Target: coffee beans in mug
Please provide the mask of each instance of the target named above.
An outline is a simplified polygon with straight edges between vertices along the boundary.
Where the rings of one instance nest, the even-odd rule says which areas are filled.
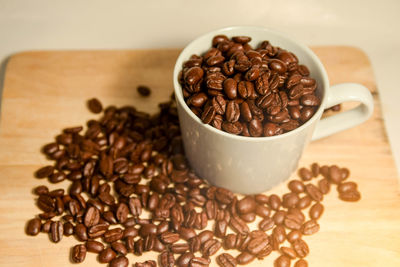
[[[317,82],[309,76],[309,72],[306,66],[302,65],[294,54],[282,48],[273,46],[267,41],[261,42],[259,46],[254,49],[249,43],[252,37],[242,36],[235,36],[230,39],[224,35],[216,35],[211,42],[212,47],[202,55],[193,55],[183,64],[179,79],[185,100],[191,110],[205,123],[232,134],[255,137],[279,135],[297,128],[310,119],[319,107],[321,100],[316,94]],[[218,123],[214,123],[214,119],[217,114],[221,115],[218,119]]]
[[[298,266],[308,266],[304,259],[310,250],[305,240],[307,236],[324,229],[318,222],[324,212],[323,195],[329,193],[330,186],[336,186],[341,200],[356,201],[361,197],[356,183],[347,180],[350,173],[348,169],[333,165],[320,165],[315,163],[309,168],[300,168],[298,173],[301,178],[288,182],[288,192],[281,194],[239,196],[226,189],[212,186],[196,175],[189,167],[183,152],[176,107],[173,101],[161,103],[159,113],[152,116],[138,111],[133,107],[118,108],[113,106],[104,108],[95,98],[88,107],[93,111],[104,110],[100,120],[89,120],[87,129],[77,126],[64,129],[54,142],[45,145],[43,152],[54,160],[54,164],[39,168],[35,174],[37,178],[49,177],[49,182],[71,181],[69,189],[59,188],[50,191],[46,185],[35,187],[36,202],[41,213],[26,224],[27,235],[36,235],[40,232],[48,233],[51,241],[60,242],[63,236],[73,235],[85,244],[78,244],[71,249],[71,260],[76,263],[84,261],[88,252],[97,254],[98,261],[113,266],[129,266],[127,255],[133,252],[137,257],[152,250],[158,253],[160,266],[210,266],[210,256],[216,255],[216,263],[223,267],[230,267],[247,264],[270,255],[274,249],[282,254],[275,261],[275,266],[288,266],[292,260]],[[215,39],[216,46],[235,58],[223,63],[220,52],[216,49],[209,51],[206,57],[209,67],[204,69],[199,67],[202,58],[194,57],[187,64],[193,68],[184,75],[185,81],[195,91],[199,89],[196,84],[208,75],[209,92],[194,92],[189,101],[194,107],[208,109],[203,120],[214,120],[219,115],[223,125],[228,123],[231,131],[246,131],[253,136],[258,136],[264,126],[254,121],[265,113],[256,105],[257,97],[262,96],[259,102],[268,107],[268,102],[277,100],[269,96],[268,91],[276,90],[280,83],[277,79],[291,67],[278,61],[294,60],[293,54],[285,52],[266,63],[273,77],[268,87],[262,65],[257,68],[247,61],[257,61],[260,53],[276,53],[272,46],[264,44],[270,51],[248,51],[244,57],[224,46],[233,42],[222,36]],[[298,74],[293,74],[288,83],[294,87],[304,79],[303,86],[314,82]],[[304,107],[312,107],[316,99],[311,97],[298,98]],[[137,261],[134,266],[156,267],[156,261]],[[246,45],[247,37],[236,37],[234,47]],[[281,111],[275,111],[271,107],[267,115],[278,121]],[[247,111],[245,127],[237,115]],[[237,250],[235,258],[224,250]],[[275,129],[282,127],[283,122],[273,122]],[[284,94],[277,92],[282,102],[287,101]],[[224,83],[221,75],[233,77]],[[222,63],[223,73],[218,73],[218,67]],[[291,91],[293,96],[298,94],[298,88]],[[229,96],[221,96],[220,91],[225,92]],[[216,94],[212,99],[208,94]]]

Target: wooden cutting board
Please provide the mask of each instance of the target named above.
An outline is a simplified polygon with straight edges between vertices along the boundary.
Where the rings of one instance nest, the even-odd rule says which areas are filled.
[[[11,56],[6,69],[3,95],[0,134],[0,266],[69,266],[70,247],[79,242],[72,237],[65,238],[58,244],[52,244],[44,233],[36,237],[25,236],[24,229],[26,221],[40,212],[35,205],[35,197],[31,192],[33,187],[48,182],[33,178],[33,171],[48,162],[40,152],[41,147],[52,140],[65,127],[85,124],[88,119],[98,117],[89,113],[85,105],[87,99],[96,96],[106,105],[134,105],[143,111],[156,112],[158,102],[168,99],[172,91],[172,72],[179,50],[136,50],[132,51],[73,51],[25,52]],[[375,109],[372,119],[360,126],[310,144],[301,160],[301,165],[307,166],[315,161],[325,164],[336,164],[350,168],[352,180],[356,181],[362,194],[362,201],[355,203],[346,203],[339,200],[335,189],[324,199],[325,212],[320,221],[321,228],[318,234],[305,237],[311,251],[307,258],[310,266],[400,266],[400,197],[396,171],[382,120],[381,108],[372,70],[367,56],[358,48],[326,46],[313,48],[326,67],[332,84],[343,82],[357,82],[365,85],[374,93]],[[150,98],[140,98],[135,89],[140,84],[151,86],[153,93]],[[255,261],[249,266],[272,266],[277,253],[261,261]],[[95,255],[88,254],[83,266],[98,266]],[[286,190],[283,184],[266,193],[281,193]],[[139,260],[154,258],[156,254],[148,253]],[[131,264],[140,259],[130,254],[129,258]],[[67,182],[60,185],[50,185],[50,189],[66,186]]]

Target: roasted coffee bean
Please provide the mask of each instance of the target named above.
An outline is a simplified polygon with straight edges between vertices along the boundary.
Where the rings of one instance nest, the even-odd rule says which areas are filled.
[[[80,223],[78,224],[76,224],[74,231],[78,240],[83,241],[89,240],[88,239],[88,234],[87,229],[84,224]],[[91,238],[101,236],[99,235],[91,235],[91,233],[89,230],[89,235]],[[91,227],[91,230],[93,227],[97,227],[98,225]],[[101,233],[102,235],[105,231]]]
[[[276,211],[272,217],[272,218],[276,225],[279,225],[284,223],[285,215],[286,217],[286,212],[283,210],[279,210],[277,211]]]
[[[278,195],[273,194],[269,196],[268,203],[269,207],[273,210],[279,210],[279,209],[281,205],[281,200]]]
[[[186,243],[175,243],[170,246],[170,249],[173,253],[180,254],[184,253],[189,250],[189,245]]]
[[[300,217],[293,214],[288,214],[285,216],[284,223],[285,227],[289,229],[293,229],[297,230],[301,229],[303,221],[302,222],[302,218],[298,218]]]
[[[37,204],[40,209],[45,212],[49,212],[54,211],[55,207],[55,202],[53,198],[52,198],[48,195],[40,195],[37,201]]]
[[[291,260],[290,259],[287,255],[282,255],[278,257],[274,262],[274,267],[290,267]]]
[[[96,98],[91,98],[93,99],[89,99],[87,103],[88,107],[90,111],[97,114],[101,112],[102,112],[103,108],[101,102]]]
[[[136,267],[156,267],[157,265],[155,261],[153,260],[148,260],[144,262],[139,263],[141,262],[137,262],[133,265]]]
[[[329,193],[330,189],[330,185],[331,185],[328,179],[326,178],[324,178],[318,181],[318,187],[321,192],[321,193],[325,194]]]
[[[302,96],[300,101],[302,105],[307,106],[319,106],[320,104],[320,100],[317,96],[313,95],[306,95]]]
[[[136,217],[140,216],[142,212],[142,206],[140,200],[136,198],[130,198],[128,204],[129,204],[129,208],[133,216]],[[152,201],[154,201],[153,199]]]
[[[110,247],[107,247],[99,253],[99,257],[98,258],[100,263],[108,263],[115,259],[117,255],[116,254]]]
[[[292,208],[296,207],[297,204],[299,200],[299,196],[296,193],[292,192],[291,193],[287,193],[282,196],[282,206],[286,208]]]
[[[314,115],[315,111],[316,110],[312,107],[303,107],[301,111],[300,119],[303,123],[307,121]]]
[[[125,255],[129,252],[128,251],[126,247],[123,243],[119,242],[113,242],[112,244],[111,242],[111,247],[112,247],[114,251],[123,255]]]
[[[248,226],[243,220],[236,216],[233,216],[230,221],[229,224],[230,228],[237,233],[243,235],[247,235],[245,234],[249,233],[249,228]]]
[[[159,261],[160,267],[171,267],[175,266],[175,259],[173,253],[167,251],[163,251],[159,256]]]
[[[237,135],[243,132],[243,128],[242,124],[238,121],[234,123],[224,121],[222,124],[222,129],[227,132],[233,134]]]
[[[98,224],[98,223],[100,219],[100,214],[99,210],[95,207],[91,206],[92,207],[89,207],[87,211],[85,216],[84,223],[86,227],[90,227],[95,225]]]
[[[226,114],[225,112],[226,119],[227,121],[233,123],[238,121],[240,117],[240,108],[238,104],[234,101],[230,101],[227,103],[226,110]]]
[[[300,239],[302,237],[302,233],[298,230],[293,230],[287,234],[287,240],[291,243],[292,243],[296,240]]]
[[[49,220],[47,221],[46,222],[42,224],[41,228],[41,232],[48,233],[49,233],[51,228],[51,223],[52,225],[53,221]]]
[[[151,93],[151,89],[149,87],[142,85],[140,85],[136,88],[138,93],[142,96],[149,96]]]
[[[272,234],[274,236],[275,236],[279,243],[283,243],[286,239],[286,232],[284,227],[280,225],[278,225],[273,229]]]
[[[29,235],[35,236],[35,235],[39,234],[39,233],[41,229],[41,220],[39,218],[36,218],[29,220],[26,228],[26,233]]]
[[[230,249],[234,249],[236,245],[236,241],[237,237],[235,234],[229,234],[225,236],[224,241],[224,247],[226,250]]]
[[[314,220],[313,219],[304,223],[301,230],[304,235],[311,235],[319,231],[320,227],[318,223]]]
[[[361,198],[361,194],[356,190],[349,190],[351,191],[347,191],[339,193],[339,198],[344,201],[353,202],[359,201]]]
[[[212,106],[208,106],[203,112],[201,116],[201,121],[202,119],[203,123],[207,124],[211,123],[215,116],[216,112],[214,107]]]
[[[193,258],[192,258],[189,264],[189,267],[208,267],[210,263],[210,259],[208,259],[200,257],[195,257]]]
[[[61,241],[63,234],[63,225],[60,221],[56,221],[51,223],[50,232],[50,239],[55,243],[57,243]]]
[[[256,215],[253,211],[252,213],[241,214],[240,217],[242,220],[248,223],[252,222],[256,219]]]
[[[103,243],[96,241],[92,240],[88,240],[85,245],[88,252],[99,253],[103,251],[104,250],[104,246]]]
[[[35,176],[38,178],[44,178],[48,177],[53,174],[54,168],[53,166],[47,166],[43,167],[36,171]]]
[[[319,202],[323,200],[323,195],[319,189],[315,185],[311,184],[307,184],[305,187],[305,192],[314,200]]]
[[[293,249],[295,250],[298,257],[303,258],[307,256],[309,252],[309,248],[306,242],[301,239],[296,239],[292,244]]]
[[[176,242],[180,239],[179,234],[170,232],[164,232],[166,233],[162,233],[160,236],[161,241],[165,243],[166,244],[171,244]]]
[[[243,252],[241,252],[237,257],[236,255],[236,260],[239,265],[245,265],[251,263],[255,258],[256,257],[252,254],[246,251]]]
[[[239,213],[244,214],[250,213],[254,211],[255,211],[256,205],[255,199],[251,196],[246,196],[237,202],[237,209]]]
[[[214,232],[216,237],[223,238],[226,234],[227,228],[229,223],[224,220],[217,220],[215,224],[215,228]]]
[[[307,261],[303,259],[299,259],[294,265],[294,267],[308,267],[308,263]]]
[[[258,137],[262,135],[263,131],[262,122],[260,120],[256,119],[252,119],[249,123],[249,125],[248,126],[250,135],[254,137]]]
[[[303,167],[304,168],[300,168],[298,172],[299,177],[304,181],[308,181],[312,179],[313,177],[313,176],[312,172],[308,169]]]
[[[66,222],[65,224],[64,222],[63,229],[64,227],[63,232],[65,233],[62,233],[66,236],[69,236],[73,234],[74,234],[74,227],[72,223],[68,222]]]
[[[259,225],[259,229],[265,231],[266,231],[273,228],[275,225],[275,223],[273,219],[268,217],[266,218],[261,221],[260,221]]]
[[[291,259],[293,259],[297,258],[297,255],[294,249],[289,247],[282,246],[280,249],[281,253],[284,255],[285,255]]]
[[[329,178],[330,182],[334,183],[335,184],[339,184],[342,180],[342,175],[341,170],[338,166],[334,165],[333,165],[329,167]]]
[[[110,262],[110,267],[127,267],[129,264],[129,260],[124,256],[119,256],[115,258]]]
[[[280,128],[277,124],[268,122],[269,123],[264,124],[263,135],[266,136],[272,136],[282,134],[283,132],[282,128]]]
[[[296,193],[300,193],[304,192],[305,186],[304,188],[304,184],[301,181],[297,180],[293,180],[289,182],[288,187],[292,192]]]
[[[251,239],[247,246],[247,251],[254,255],[256,255],[262,251],[268,244],[269,246],[269,240],[267,236],[263,237],[259,237]]]
[[[218,264],[222,267],[236,267],[237,263],[236,259],[231,255],[227,253],[223,253],[216,257],[216,259]]]
[[[257,215],[264,218],[268,217],[270,214],[270,209],[267,207],[263,205],[256,205],[256,207],[255,211],[256,215]]]
[[[176,265],[179,267],[188,267],[190,262],[193,257],[194,259],[194,254],[190,252],[187,252],[178,257],[176,261]]]
[[[260,204],[268,204],[269,198],[267,195],[262,194],[259,194],[255,195],[255,199],[257,203],[258,202]]]
[[[218,252],[222,245],[219,240],[214,239],[210,239],[206,241],[202,244],[202,250],[201,248],[202,254],[206,257],[208,257],[213,255]]]
[[[311,197],[310,197],[307,195],[303,197],[299,199],[299,200],[296,205],[297,208],[300,209],[304,209],[310,206],[312,201]]]
[[[86,249],[85,245],[81,244],[80,245],[76,245],[72,248],[71,257],[72,261],[76,263],[80,263],[84,261],[86,256]]]
[[[315,204],[310,208],[309,213],[310,218],[314,220],[318,220],[321,216],[324,210],[324,206],[320,203],[319,202]]]
[[[47,186],[46,186],[43,185],[39,186],[34,189],[34,193],[39,196],[41,195],[45,195],[49,193],[49,190]]]

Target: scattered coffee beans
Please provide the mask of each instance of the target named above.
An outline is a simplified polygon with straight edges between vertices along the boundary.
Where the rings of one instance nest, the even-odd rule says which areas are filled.
[[[139,256],[148,251],[159,252],[158,262],[161,267],[181,267],[210,266],[210,256],[217,255],[216,262],[223,267],[231,267],[247,264],[270,255],[273,250],[281,254],[274,262],[274,266],[290,266],[291,262],[300,267],[309,266],[303,258],[309,254],[309,247],[302,237],[319,232],[320,226],[317,221],[324,213],[323,195],[328,193],[331,186],[336,186],[340,199],[347,201],[358,201],[361,196],[355,183],[346,180],[350,175],[349,169],[313,163],[310,169],[302,167],[298,173],[301,179],[293,180],[288,183],[289,192],[281,196],[259,194],[240,197],[226,189],[210,186],[190,169],[184,155],[175,102],[159,103],[160,112],[154,116],[138,111],[133,107],[107,107],[99,120],[90,120],[85,131],[80,127],[67,128],[51,143],[44,146],[43,151],[55,163],[38,169],[34,175],[39,179],[47,178],[52,184],[67,180],[72,183],[67,190],[61,188],[50,191],[44,184],[32,190],[37,197],[37,206],[43,212],[27,222],[26,233],[33,236],[40,232],[47,233],[53,242],[60,242],[63,236],[73,235],[84,244],[77,244],[71,250],[71,258],[74,263],[84,262],[87,252],[98,254],[98,261],[113,266],[124,267],[129,265],[129,254]],[[204,117],[228,113],[224,122],[235,128],[238,122],[238,109],[237,95],[251,97],[255,94],[249,82],[257,80],[261,70],[245,61],[234,62],[230,60],[223,63],[224,73],[214,72],[215,77],[206,81],[213,90],[225,92],[224,98],[219,93],[213,100],[215,104]],[[283,58],[268,60],[271,73],[285,74],[284,70],[291,67],[278,61],[294,57],[289,52],[276,52]],[[214,41],[222,50],[231,47],[247,47],[248,37],[237,37],[230,41],[218,36]],[[238,85],[231,80],[218,80],[221,74],[243,72],[246,80]],[[186,82],[195,86],[199,81],[198,73],[210,71],[200,68],[187,70]],[[202,107],[208,96],[204,93],[191,98],[192,105]],[[223,60],[218,52],[207,59],[207,64],[213,66],[222,64]],[[89,109],[96,113],[103,109],[99,100],[93,99],[89,101]],[[254,137],[260,133],[258,122],[249,121],[249,130]],[[134,267],[156,267],[155,260],[134,263]],[[252,222],[259,216],[258,229],[252,229],[248,223]],[[194,58],[185,65],[195,65],[205,59]],[[262,86],[256,89],[258,94],[268,91],[274,89]],[[221,249],[240,251],[236,258]],[[247,58],[258,58],[257,51],[249,51]],[[316,101],[309,94],[302,102]],[[210,221],[212,230],[205,229]],[[305,68],[299,66],[297,70],[305,72]],[[248,116],[260,116],[255,113]]]
[[[230,39],[224,35],[216,35],[212,41],[212,47],[202,55],[193,55],[184,63],[178,78],[182,87],[184,99],[191,110],[205,123],[232,134],[256,137],[278,135],[295,129],[310,119],[319,107],[321,101],[315,94],[317,86],[316,80],[311,77],[307,67],[299,64],[298,58],[291,52],[272,45],[267,41],[261,42],[257,48],[252,48],[250,44],[251,38],[246,36],[235,36]]]

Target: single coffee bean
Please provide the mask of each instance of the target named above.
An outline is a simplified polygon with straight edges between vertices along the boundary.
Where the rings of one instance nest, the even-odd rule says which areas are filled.
[[[230,249],[234,249],[236,245],[236,235],[234,234],[229,234],[225,236],[224,241],[224,247],[226,250]]]
[[[159,256],[159,261],[160,267],[173,267],[175,264],[175,259],[173,253],[167,251],[163,251]]]
[[[275,225],[275,223],[273,219],[268,217],[260,221],[259,225],[259,229],[265,231],[266,231],[273,228]]]
[[[85,245],[88,252],[99,253],[103,251],[104,250],[104,246],[103,243],[96,241],[92,240],[88,240]]]
[[[305,235],[311,235],[319,231],[320,226],[319,225],[315,220],[310,220],[306,222],[305,222],[302,227],[302,233]]]
[[[324,210],[324,206],[320,203],[319,202],[315,204],[310,208],[309,213],[310,218],[314,220],[318,220],[321,216]]]
[[[309,196],[314,200],[319,202],[323,200],[323,195],[321,191],[315,185],[311,184],[307,184],[305,187],[305,191],[308,195]]]
[[[353,202],[359,201],[361,198],[361,194],[356,190],[349,190],[351,191],[347,191],[339,193],[339,198],[344,201]]]
[[[35,176],[38,178],[44,178],[48,177],[53,174],[54,168],[53,166],[45,166],[36,171]]]
[[[179,237],[185,240],[188,240],[196,236],[196,234],[195,230],[191,228],[181,227],[180,228],[178,231]]]
[[[331,185],[328,179],[326,178],[324,178],[318,181],[318,187],[321,192],[321,193],[325,194],[329,193],[330,189],[330,185]]]
[[[216,257],[216,259],[218,264],[222,267],[236,267],[237,263],[236,259],[231,255],[227,253],[223,253]]]
[[[262,251],[268,244],[269,246],[269,240],[267,236],[263,237],[258,237],[250,240],[250,241],[247,246],[247,251],[254,255],[256,255]]]
[[[127,267],[129,264],[129,260],[124,256],[120,256],[115,258],[110,262],[110,267]]]
[[[189,249],[189,245],[186,243],[175,243],[171,245],[170,249],[173,253],[177,254],[181,254],[187,252]]]
[[[302,235],[301,231],[297,230],[292,230],[292,231],[288,233],[287,238],[287,240],[291,243],[292,243],[297,240],[300,239],[301,239]]]
[[[80,263],[84,261],[86,256],[86,249],[85,245],[81,244],[77,245],[75,245],[72,249],[71,255],[72,261],[76,263]]]
[[[196,257],[192,258],[189,264],[189,267],[208,267],[210,263],[210,259],[199,257]]]
[[[278,195],[273,194],[271,195],[270,195],[268,200],[268,204],[271,209],[276,211],[279,210],[279,209],[281,205],[281,200]]]
[[[253,196],[246,196],[237,202],[237,208],[238,212],[242,214],[246,214],[254,211],[256,207],[256,202]]]
[[[213,255],[218,252],[222,245],[219,240],[214,239],[210,239],[208,240],[202,244],[202,250],[201,248],[202,254],[206,257],[208,257]]]
[[[26,228],[26,233],[29,235],[35,236],[40,233],[41,227],[41,220],[39,218],[36,218],[29,220]]]
[[[190,262],[193,257],[194,259],[194,254],[190,252],[187,252],[183,254],[176,260],[176,265],[179,267],[188,267]]]
[[[56,221],[51,223],[50,232],[50,239],[55,243],[57,243],[61,241],[63,234],[63,225],[60,221]]]
[[[287,214],[285,217],[284,224],[286,228],[294,230],[298,230],[301,229],[303,221],[302,222],[302,218],[298,218],[300,217],[293,214]]]
[[[340,183],[337,187],[337,191],[340,193],[344,193],[346,192],[353,191],[357,190],[357,184],[353,182],[343,182],[345,183]]]
[[[108,230],[105,232],[103,236],[105,241],[109,243],[111,243],[119,240],[122,239],[123,235],[123,230],[120,228],[113,228],[115,229]]]
[[[63,229],[64,227],[63,232],[65,233],[62,233],[66,236],[69,236],[74,234],[74,227],[72,223],[68,222],[66,222],[65,224],[64,222]]]
[[[251,263],[255,258],[256,257],[252,254],[246,251],[243,252],[241,252],[237,257],[236,255],[236,260],[239,265],[245,265]]]
[[[296,207],[297,204],[299,200],[299,196],[296,193],[292,192],[291,193],[287,193],[282,196],[282,206],[286,208],[292,208]]]
[[[301,181],[297,180],[293,180],[289,182],[288,187],[292,192],[296,193],[300,193],[304,192],[305,187],[303,183]]]
[[[329,167],[329,178],[331,182],[335,184],[339,184],[342,180],[342,175],[341,170],[338,166],[334,165],[333,165]]]
[[[303,197],[299,199],[299,200],[296,205],[297,208],[300,209],[304,209],[310,206],[312,201],[311,197],[310,197],[307,195]]]
[[[300,168],[298,172],[299,177],[304,181],[308,181],[312,179],[313,175],[311,171],[309,169],[302,167],[304,168]]]
[[[148,87],[143,85],[139,85],[137,88],[137,92],[142,96],[149,96],[151,93],[151,89]]]
[[[286,217],[286,212],[283,210],[280,210],[276,211],[274,215],[273,214],[272,218],[276,225],[279,225],[284,223],[285,215]]]
[[[94,113],[97,114],[101,112],[102,112],[103,108],[101,102],[96,98],[91,98],[93,99],[89,99],[87,103],[88,105],[89,110]]]
[[[92,207],[89,207],[87,211],[85,216],[84,223],[86,227],[90,227],[94,225],[98,224],[98,223],[100,219],[100,214],[99,210],[95,207],[91,206]]]
[[[99,253],[99,257],[98,258],[100,263],[108,263],[115,259],[117,255],[116,254],[110,247],[107,247]]]
[[[180,238],[178,233],[175,233],[169,232],[168,231],[164,233],[160,236],[161,241],[165,243],[166,244],[171,244],[177,242]]]
[[[296,239],[292,244],[293,249],[295,250],[298,257],[303,258],[307,256],[309,252],[309,248],[306,242],[301,239]]]
[[[274,267],[290,267],[291,260],[290,259],[287,255],[282,255],[278,257],[274,262]]]
[[[297,256],[297,255],[294,249],[289,247],[282,246],[280,249],[281,253],[285,255],[291,259],[295,259]]]
[[[279,243],[283,243],[286,239],[286,231],[284,227],[280,225],[278,225],[273,229],[272,234],[272,235],[276,237]]]
[[[128,251],[126,247],[123,243],[119,242],[115,242],[111,243],[111,245],[112,249],[118,253],[123,254],[121,255],[125,255],[129,252]]]
[[[303,259],[299,259],[295,264],[294,267],[308,267],[308,263],[307,261]]]

